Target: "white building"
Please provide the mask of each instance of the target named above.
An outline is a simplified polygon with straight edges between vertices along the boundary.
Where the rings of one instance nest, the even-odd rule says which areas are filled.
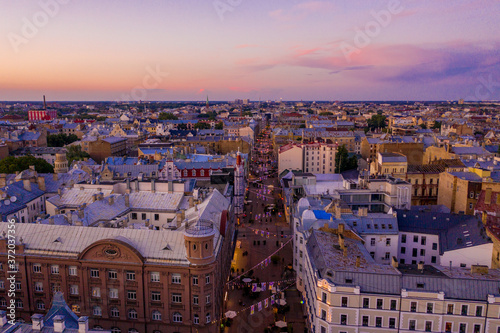
[[[335,173],[335,156],[337,149],[337,145],[333,144],[319,143],[303,143],[301,144],[290,144],[280,147],[278,154],[278,172],[280,173],[287,169],[320,174],[331,173]]]

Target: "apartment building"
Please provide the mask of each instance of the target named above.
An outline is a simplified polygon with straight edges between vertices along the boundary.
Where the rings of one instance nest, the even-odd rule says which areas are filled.
[[[382,265],[375,263],[360,241],[346,234],[313,230],[306,246],[304,271],[305,279],[297,281],[303,291],[309,327],[312,332],[330,333],[353,332],[411,332],[415,331],[428,332],[481,332],[496,333],[500,328],[500,297],[498,293],[500,286],[500,271],[481,266],[474,266],[470,269],[462,268],[451,268],[429,265],[398,265],[394,258],[391,265]]]
[[[334,144],[318,143],[313,143],[291,144],[280,147],[278,154],[278,174],[282,173],[284,170],[307,172],[320,174],[333,173],[335,172],[335,155],[339,145]]]

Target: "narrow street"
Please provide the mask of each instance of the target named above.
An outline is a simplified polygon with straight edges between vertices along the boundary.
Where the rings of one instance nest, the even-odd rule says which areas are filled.
[[[238,228],[238,240],[233,259],[232,268],[232,279],[224,312],[233,311],[237,313],[229,327],[225,327],[225,332],[304,332],[303,312],[301,302],[301,297],[295,286],[295,273],[292,269],[293,251],[290,226],[286,222],[283,211],[283,204],[280,194],[278,179],[276,174],[277,164],[272,157],[272,149],[269,137],[269,128],[260,135],[261,139],[256,142],[253,154],[253,160],[249,162],[249,172],[245,209],[245,215],[241,218]],[[284,292],[275,294],[275,299],[281,298],[287,303],[282,305],[275,304],[271,305],[271,295],[277,291],[269,288],[270,282]],[[266,289],[259,292],[251,292],[250,286],[256,282],[260,288],[262,282],[266,282]],[[283,328],[274,326],[277,321],[286,321]],[[274,253],[280,258],[273,256],[273,261],[267,259],[267,266],[264,261]],[[262,300],[262,310],[258,312],[258,304]],[[255,305],[255,313],[251,314],[251,305]],[[265,307],[264,299],[268,300],[268,308]],[[259,265],[263,260],[265,265]]]

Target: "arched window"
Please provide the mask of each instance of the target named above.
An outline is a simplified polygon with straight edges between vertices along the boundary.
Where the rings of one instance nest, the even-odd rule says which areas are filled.
[[[155,311],[152,312],[152,319],[155,320],[161,320],[161,314],[160,312],[155,310]]]
[[[93,330],[102,331],[103,329],[103,327],[99,325],[94,325]]]
[[[176,312],[173,315],[173,322],[177,322],[178,323],[182,322],[182,315],[180,313]]]
[[[185,177],[188,176],[188,171],[186,170],[184,170],[184,175]]]
[[[39,310],[45,310],[45,303],[43,301],[39,300],[36,303],[36,308]]]
[[[199,318],[198,314],[194,314],[194,316],[193,323],[195,324],[199,324]]]
[[[137,311],[134,309],[130,309],[128,312],[128,318],[131,319],[137,319]]]
[[[134,329],[136,328],[132,328],[128,330],[128,333],[139,333],[138,330]]]
[[[111,329],[111,333],[121,333],[121,329],[117,327],[112,327]]]
[[[23,301],[20,299],[16,299],[15,304],[16,308],[23,308]]]
[[[194,168],[192,171],[192,176],[196,176],[196,171]]]
[[[204,174],[204,170],[202,169],[200,172],[200,176],[202,176],[203,178]]]
[[[94,306],[93,309],[93,315],[96,316],[100,316],[102,315],[102,311],[101,307],[97,306]]]
[[[1,299],[0,297],[0,306],[2,307],[6,307],[7,305],[6,299],[2,297]]]
[[[118,308],[114,307],[112,308],[111,309],[111,317],[119,317],[120,315]]]

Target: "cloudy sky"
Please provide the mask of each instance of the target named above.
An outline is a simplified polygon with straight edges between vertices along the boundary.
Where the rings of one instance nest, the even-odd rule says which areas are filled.
[[[231,100],[237,98],[299,100],[415,100],[500,99],[500,0],[445,0],[350,0],[322,1],[300,0],[78,0],[0,0],[3,16],[0,22],[0,100],[40,100],[44,93],[48,100],[206,100]]]

